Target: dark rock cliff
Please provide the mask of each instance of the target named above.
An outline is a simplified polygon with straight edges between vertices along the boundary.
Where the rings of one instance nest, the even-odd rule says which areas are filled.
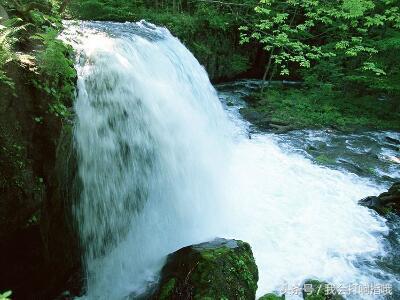
[[[71,213],[74,186],[76,170],[76,163],[72,140],[72,124],[70,120],[56,116],[49,111],[49,105],[54,100],[33,84],[39,75],[35,72],[34,60],[27,59],[24,63],[12,63],[7,65],[7,74],[15,83],[15,91],[6,86],[0,84],[0,263],[3,269],[0,276],[0,290],[13,290],[13,299],[27,299],[33,296],[40,299],[51,299],[56,295],[72,273],[79,268],[80,263],[78,245],[72,222]]]

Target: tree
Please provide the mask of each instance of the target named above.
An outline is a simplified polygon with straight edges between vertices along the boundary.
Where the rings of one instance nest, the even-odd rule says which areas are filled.
[[[323,60],[333,60],[335,64],[339,65],[355,58],[359,66],[359,70],[363,72],[371,72],[378,77],[386,74],[377,61],[378,48],[372,41],[372,37],[375,32],[381,30],[391,22],[397,29],[399,25],[399,6],[394,5],[398,0],[343,0],[339,1],[319,0],[290,0],[286,1],[272,0],[261,0],[255,10],[258,17],[257,21],[253,24],[242,26],[241,43],[247,43],[252,40],[260,42],[269,54],[269,60],[265,68],[264,81],[269,73],[271,79],[276,68],[282,76],[289,76],[292,70],[308,69]]]

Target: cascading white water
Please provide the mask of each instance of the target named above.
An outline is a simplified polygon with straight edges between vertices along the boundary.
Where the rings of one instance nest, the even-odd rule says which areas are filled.
[[[77,119],[75,135],[79,158],[79,172],[83,185],[82,195],[76,210],[82,242],[86,251],[85,259],[88,276],[88,297],[92,299],[119,299],[133,292],[139,292],[146,287],[146,281],[152,281],[153,271],[160,268],[163,257],[172,251],[194,241],[200,242],[213,237],[218,219],[219,181],[223,170],[225,117],[216,93],[209,81],[206,73],[187,49],[165,29],[157,28],[143,22],[138,24],[87,23],[76,26],[70,25],[64,36],[73,43],[79,54],[77,68],[79,76],[78,93],[75,108]]]
[[[63,38],[74,46],[78,54],[78,94],[75,106],[77,118],[75,137],[79,160],[79,172],[83,188],[75,211],[85,252],[85,265],[88,278],[86,298],[91,299],[122,299],[142,293],[155,278],[167,254],[187,245],[208,240],[217,236],[241,239],[251,243],[260,272],[259,294],[280,289],[284,284],[293,285],[313,276],[339,283],[371,282],[376,280],[372,273],[379,271],[372,266],[355,266],[359,259],[370,261],[383,252],[380,240],[387,229],[383,220],[375,216],[367,209],[357,205],[356,201],[364,196],[377,193],[378,189],[355,176],[319,167],[300,156],[284,154],[271,137],[261,135],[249,140],[242,130],[247,125],[233,114],[234,122],[227,117],[205,71],[187,49],[164,28],[159,28],[144,22],[133,24],[84,22],[77,24],[68,23]]]

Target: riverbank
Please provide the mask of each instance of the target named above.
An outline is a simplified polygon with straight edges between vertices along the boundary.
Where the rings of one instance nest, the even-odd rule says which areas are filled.
[[[343,93],[320,88],[308,88],[296,86],[288,86],[280,85],[265,88],[263,92],[257,91],[246,98],[248,106],[241,109],[241,114],[249,121],[261,129],[272,129],[279,133],[300,129],[323,129],[330,128],[345,132],[350,132],[366,130],[387,130],[400,131],[400,105],[393,99],[375,96],[361,96]]]

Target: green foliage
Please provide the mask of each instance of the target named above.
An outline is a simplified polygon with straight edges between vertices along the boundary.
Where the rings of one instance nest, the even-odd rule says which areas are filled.
[[[334,1],[312,0],[292,0],[283,2],[278,0],[261,0],[254,10],[257,17],[256,21],[248,25],[242,27],[241,43],[247,43],[253,40],[258,41],[271,56],[271,66],[267,65],[266,72],[274,76],[274,69],[278,70],[281,77],[303,78],[308,84],[330,84],[333,88],[344,91],[352,89],[361,94],[383,93],[392,98],[399,98],[400,75],[399,74],[400,64],[395,56],[399,49],[400,37],[400,0],[348,0]]]
[[[277,296],[276,294],[270,293],[268,294],[267,294],[259,298],[259,300],[284,300],[285,298],[284,294],[283,296]]]
[[[262,118],[272,119],[278,122],[290,124],[295,128],[319,128],[332,127],[347,131],[350,130],[366,128],[375,129],[387,129],[400,130],[400,112],[397,108],[395,102],[387,100],[379,100],[375,97],[358,96],[353,94],[346,95],[341,92],[332,90],[329,85],[321,85],[312,89],[304,88],[300,89],[292,88],[286,89],[277,87],[271,88],[266,92],[255,96],[252,105],[249,109],[257,111]],[[242,113],[246,114],[246,110]]]
[[[17,34],[26,28],[18,25],[22,20],[18,18],[14,18],[4,22],[4,25],[0,25],[0,80],[1,84],[6,84],[9,88],[13,89],[15,88],[14,83],[7,75],[5,69],[6,65],[11,62],[18,59],[14,51],[14,47],[17,40]]]
[[[277,0],[261,0],[259,6],[255,7],[255,12],[260,16],[260,20],[254,25],[254,29],[246,26],[242,27],[242,42],[249,42],[251,38],[259,41],[267,51],[271,52],[274,63],[278,66],[281,75],[289,75],[289,64],[293,63],[302,68],[310,68],[313,62],[342,54],[351,57],[364,53],[370,54],[378,52],[375,48],[368,46],[363,39],[364,34],[369,25],[366,19],[367,15],[375,6],[372,0],[355,1],[349,0],[325,3],[325,1],[313,0],[300,1],[296,0],[287,1],[283,3]],[[373,62],[369,62],[366,68],[381,74],[382,72]]]
[[[196,1],[174,0],[155,1],[101,0],[72,0],[68,8],[68,12],[72,17],[80,19],[126,21],[137,21],[143,19],[159,25],[165,26],[187,46],[201,63],[205,66],[211,78],[215,79],[226,78],[232,78],[250,69],[250,63],[256,54],[257,47],[239,45],[239,33],[238,28],[244,20],[253,18],[253,8],[258,0],[245,0],[216,1]]]
[[[11,300],[10,296],[12,295],[12,291],[7,291],[3,293],[0,293],[0,300]]]
[[[44,48],[43,50],[38,53],[36,57],[39,71],[41,77],[41,81],[34,81],[35,85],[49,95],[53,100],[53,104],[50,105],[50,111],[60,117],[67,117],[69,112],[66,106],[70,101],[72,99],[75,88],[76,71],[75,71],[71,57],[73,51],[71,47],[65,44],[60,40],[57,39],[58,31],[47,27],[45,32],[34,36],[33,38],[40,41]]]
[[[176,283],[176,278],[171,278],[162,288],[160,292],[159,300],[164,300],[169,299],[172,293]]]
[[[4,24],[6,25],[0,28],[0,42],[1,46],[0,53],[0,78],[2,82],[13,88],[14,84],[7,74],[5,68],[6,64],[13,61],[18,64],[24,65],[23,58],[30,55],[16,55],[16,51],[22,51],[26,53],[31,53],[30,58],[31,69],[34,68],[35,74],[32,79],[33,85],[48,95],[52,102],[49,107],[49,111],[60,117],[67,117],[69,112],[66,106],[70,106],[70,102],[73,97],[76,76],[76,72],[73,65],[72,55],[72,48],[57,38],[62,26],[60,18],[51,3],[59,5],[59,1],[52,1],[52,3],[45,1],[6,1],[5,6],[10,14],[16,16]],[[38,120],[39,123],[44,120]]]

